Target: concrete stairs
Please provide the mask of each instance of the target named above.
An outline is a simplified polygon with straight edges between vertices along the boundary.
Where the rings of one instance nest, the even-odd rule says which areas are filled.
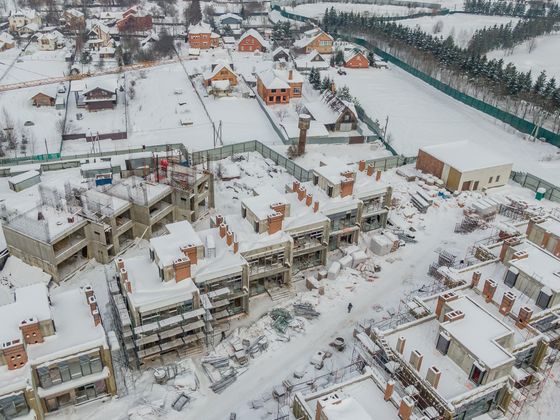
[[[267,289],[267,293],[268,293],[272,301],[276,302],[282,300],[295,297],[295,292],[290,288],[276,288],[272,289]]]

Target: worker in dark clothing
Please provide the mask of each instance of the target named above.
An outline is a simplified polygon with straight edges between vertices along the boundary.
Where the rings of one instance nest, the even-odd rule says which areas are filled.
[[[222,331],[221,334],[221,341],[224,341],[226,339],[226,335],[225,331]]]
[[[349,303],[348,306],[348,313],[350,313],[353,307],[352,303]]]

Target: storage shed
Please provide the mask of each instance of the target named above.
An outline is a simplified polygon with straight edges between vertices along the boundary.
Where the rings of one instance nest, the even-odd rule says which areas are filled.
[[[18,192],[26,189],[41,182],[40,175],[39,171],[31,170],[26,172],[13,176],[8,179],[9,188],[14,191]]]

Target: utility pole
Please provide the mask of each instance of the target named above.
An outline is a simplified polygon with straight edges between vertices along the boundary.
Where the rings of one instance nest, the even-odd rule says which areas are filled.
[[[48,149],[47,141],[45,137],[44,140],[46,152],[47,158],[48,161],[49,152]]]
[[[387,129],[389,120],[389,116],[387,114],[386,119],[385,126],[383,132],[383,137],[385,138],[387,134]]]

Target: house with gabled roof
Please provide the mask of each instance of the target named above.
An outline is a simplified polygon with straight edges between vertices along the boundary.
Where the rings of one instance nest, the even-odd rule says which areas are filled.
[[[264,100],[267,105],[274,104],[282,104],[289,103],[290,99],[302,97],[303,76],[297,70],[291,69],[287,70],[279,69],[270,69],[257,74],[257,90],[260,97]]]
[[[219,46],[219,42],[220,36],[211,30],[210,25],[204,22],[201,22],[195,25],[190,25],[188,31],[188,42],[191,48],[202,49],[207,49],[214,48]]]
[[[328,90],[323,93],[319,100],[307,103],[305,106],[308,114],[315,120],[322,123],[331,132],[337,132],[341,131],[345,132],[355,130],[358,124],[358,117],[357,112],[353,103],[343,100],[337,96],[335,92]]]
[[[319,28],[314,28],[305,32],[304,31],[304,35],[301,39],[294,41],[294,48],[301,53],[309,53],[314,50],[322,54],[331,54],[333,51],[333,46],[334,38]]]
[[[269,42],[265,40],[259,32],[254,29],[249,29],[242,35],[237,44],[237,50],[243,52],[265,51],[270,49]]]
[[[356,48],[351,50],[345,51],[343,55],[344,67],[351,68],[368,68],[370,63],[365,53],[361,50]]]
[[[232,88],[238,84],[238,79],[237,75],[234,71],[232,65],[225,63],[221,63],[217,64],[213,64],[211,70],[204,73],[204,86],[212,88],[212,92],[219,95],[231,92]]]
[[[42,22],[40,15],[34,10],[25,8],[26,9],[19,9],[10,13],[10,16],[8,17],[9,29],[10,32],[15,32],[19,33],[25,27],[31,24],[34,24],[28,28],[38,30]]]
[[[12,35],[7,32],[4,32],[0,33],[0,51],[4,51],[15,47],[15,41]]]
[[[326,69],[330,67],[330,62],[325,57],[315,50],[314,50],[307,54],[300,56],[294,60],[297,70],[309,70],[313,68],[320,69]]]

